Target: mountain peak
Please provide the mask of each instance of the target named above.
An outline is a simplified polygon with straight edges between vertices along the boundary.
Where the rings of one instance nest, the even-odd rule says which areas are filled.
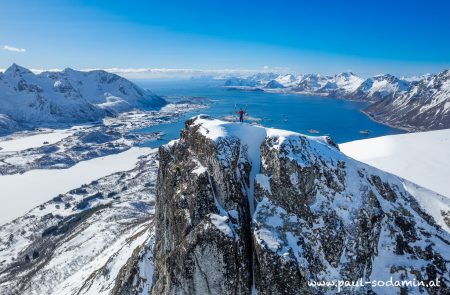
[[[346,77],[356,76],[353,72],[349,71],[351,72],[343,72],[337,75],[337,76],[341,76]]]
[[[8,67],[4,73],[4,74],[9,75],[13,75],[13,76],[25,74],[33,74],[30,70],[24,67],[20,66],[15,63],[13,63],[9,68]]]
[[[448,78],[450,78],[450,69],[445,69],[447,70],[444,70],[438,74],[438,76]]]
[[[69,67],[67,67],[62,71],[65,72],[71,72],[75,71],[75,70]]]
[[[328,137],[311,137],[288,131],[220,121],[201,114],[187,121],[179,139],[161,147],[155,221],[156,228],[152,294],[184,293],[183,285],[212,294],[227,294],[239,289],[245,295],[255,291],[272,294],[329,294],[329,287],[310,286],[307,281],[319,278],[324,281],[341,280],[386,280],[406,274],[410,280],[434,279],[437,273],[442,282],[450,280],[446,265],[440,262],[450,260],[450,254],[444,250],[450,242],[450,235],[425,212],[415,198],[416,190],[410,189],[407,181],[352,159],[341,153]],[[178,214],[183,199],[183,214]],[[427,198],[437,197],[430,191]],[[206,285],[202,282],[224,282]],[[405,272],[404,261],[409,263]],[[354,292],[348,288],[343,293]]]

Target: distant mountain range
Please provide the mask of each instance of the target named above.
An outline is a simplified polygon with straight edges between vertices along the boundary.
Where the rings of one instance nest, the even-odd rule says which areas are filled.
[[[165,100],[147,90],[143,89],[126,79],[114,74],[99,70],[87,72],[78,71],[68,68],[60,72],[46,72],[35,74],[23,67],[13,64],[4,73],[0,73],[0,134],[17,130],[26,127],[38,127],[56,124],[69,124],[96,121],[104,117],[113,115],[136,108],[151,108],[160,106],[165,104]]]
[[[390,74],[380,75],[364,79],[350,72],[329,76],[314,74],[299,75],[287,74],[262,73],[247,77],[234,77],[225,81],[225,86],[233,89],[296,93],[303,94],[310,94],[371,102],[372,104],[363,111],[377,121],[399,128],[410,130],[429,130],[450,128],[450,78],[449,69],[436,75],[426,75],[412,79],[398,78]]]

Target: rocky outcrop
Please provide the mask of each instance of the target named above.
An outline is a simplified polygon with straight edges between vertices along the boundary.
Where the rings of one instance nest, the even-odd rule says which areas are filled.
[[[158,220],[157,233],[158,238],[155,247],[155,252],[158,257],[153,288],[154,294],[181,293],[190,294],[194,293],[225,294],[245,294],[250,291],[252,279],[250,218],[250,209],[246,194],[249,188],[251,164],[239,141],[234,138],[222,138],[217,144],[202,135],[198,130],[202,126],[192,125],[195,121],[187,121],[188,128],[182,133],[182,138],[179,142],[160,148],[160,168],[158,176],[158,192],[156,218]]]
[[[255,291],[262,294],[313,294],[336,293],[336,287],[311,285],[315,282],[343,280],[351,281],[396,280],[439,281],[441,287],[375,287],[368,283],[356,289],[342,286],[343,293],[374,294],[418,294],[423,291],[432,294],[446,294],[450,292],[449,261],[450,234],[437,225],[432,217],[419,206],[412,192],[405,190],[402,179],[353,160],[342,154],[328,137],[313,138],[294,133],[243,124],[227,123],[200,116],[187,121],[180,139],[160,148],[160,165],[158,175],[156,214],[155,268],[152,290],[153,294],[249,294]]]

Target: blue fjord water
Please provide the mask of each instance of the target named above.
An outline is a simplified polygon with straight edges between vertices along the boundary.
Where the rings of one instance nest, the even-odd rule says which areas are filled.
[[[403,133],[404,131],[396,129],[375,122],[359,111],[367,105],[366,103],[335,99],[317,96],[290,94],[271,93],[259,91],[243,91],[231,90],[223,87],[223,81],[144,81],[134,81],[141,86],[150,89],[157,94],[169,97],[203,97],[211,100],[209,108],[187,114],[178,122],[154,126],[140,130],[144,132],[161,132],[165,134],[161,140],[154,142],[149,142],[147,146],[156,147],[178,137],[186,119],[199,113],[211,115],[216,118],[233,115],[235,104],[239,107],[246,108],[249,116],[261,119],[259,123],[265,126],[294,131],[309,135],[328,135],[338,143],[373,137]],[[368,130],[370,134],[361,134],[360,130]],[[317,130],[318,134],[310,134],[310,130]]]

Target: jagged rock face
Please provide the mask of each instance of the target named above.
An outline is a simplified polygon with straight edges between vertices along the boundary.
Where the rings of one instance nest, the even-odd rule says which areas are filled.
[[[158,270],[154,277],[153,294],[188,294],[205,292],[209,294],[246,294],[251,287],[250,214],[245,192],[249,185],[249,162],[237,139],[225,138],[216,144],[195,132],[196,126],[190,126],[194,121],[187,121],[187,128],[183,133],[180,141],[160,149],[160,168],[158,178],[156,214],[158,222],[155,250]]]
[[[400,292],[416,294],[422,291],[434,294],[449,292],[450,235],[436,224],[431,216],[422,210],[412,194],[405,189],[401,179],[346,157],[326,138],[311,138],[299,134],[253,126],[221,122],[200,116],[187,122],[179,140],[160,148],[160,163],[157,192],[155,267],[152,291],[156,294],[250,294],[253,288],[263,294],[333,294],[337,290],[327,287],[313,287],[308,285],[309,281],[356,280],[388,280],[391,276],[396,280],[431,280],[438,278],[441,284],[440,289],[411,287],[374,289],[369,285],[356,290],[361,293],[396,294]],[[352,289],[344,289],[345,293],[352,293]]]

